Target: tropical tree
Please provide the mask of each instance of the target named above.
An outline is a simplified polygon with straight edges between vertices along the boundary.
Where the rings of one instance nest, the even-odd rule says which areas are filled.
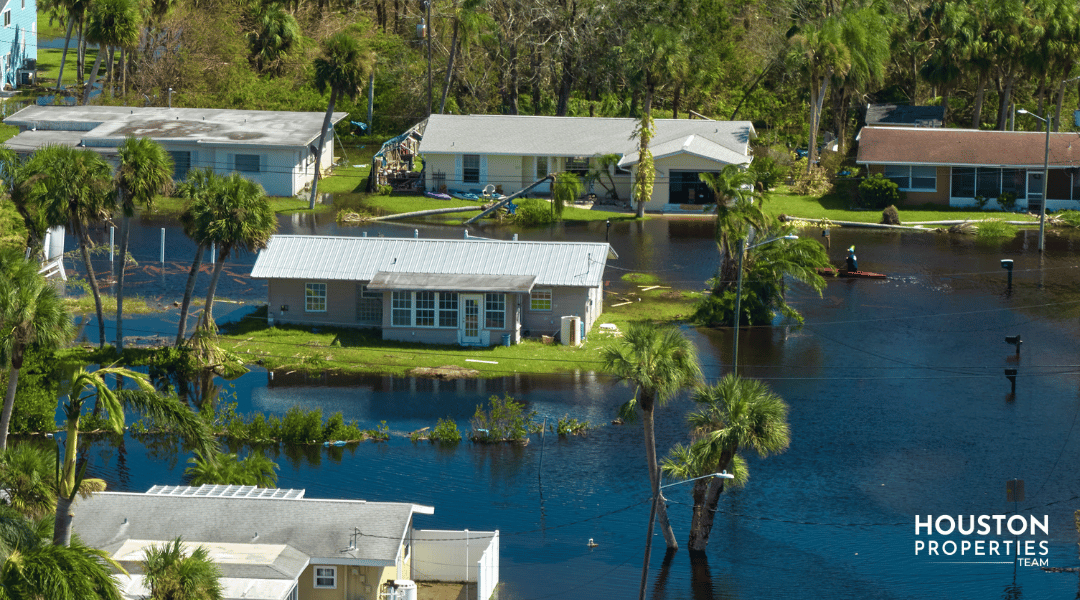
[[[104,314],[100,292],[89,251],[92,244],[87,230],[93,224],[108,220],[116,205],[116,197],[111,185],[111,168],[99,154],[89,150],[78,150],[68,146],[48,145],[35,152],[24,167],[29,190],[26,194],[27,202],[36,206],[42,216],[41,220],[46,227],[68,225],[79,242],[88,282],[94,298],[99,328],[99,347],[105,346],[105,331]]]
[[[248,33],[248,41],[251,53],[250,59],[257,70],[265,73],[280,74],[287,58],[298,45],[302,38],[300,27],[294,16],[288,12],[278,3],[258,5],[255,14],[255,29]]]
[[[753,188],[755,181],[753,175],[740,165],[727,165],[718,173],[702,173],[698,176],[710,189],[713,193],[716,205],[716,226],[715,237],[720,257],[720,262],[713,290],[722,292],[729,285],[734,285],[737,274],[738,251],[737,246],[739,240],[746,238],[751,228],[763,228],[767,219],[763,209],[764,195],[756,200]]]
[[[752,450],[762,458],[785,451],[790,443],[790,428],[787,421],[788,405],[761,381],[741,378],[729,373],[718,385],[699,388],[692,397],[699,408],[687,417],[694,443],[688,448],[680,447],[665,464],[665,471],[674,477],[698,476],[729,470],[736,476],[735,483],[742,486],[748,478],[747,467],[739,455],[740,449]],[[724,490],[726,480],[722,478],[704,478],[695,482],[692,492],[694,508],[688,546],[692,552],[704,552],[708,543],[720,495]]]
[[[56,349],[72,338],[74,328],[71,317],[54,287],[40,274],[35,263],[26,259],[16,250],[0,251],[0,362],[9,368],[7,389],[0,418],[0,450],[7,448],[7,440],[19,378],[27,349],[33,345],[48,349]]]
[[[557,218],[561,219],[566,206],[573,203],[584,191],[584,185],[580,177],[573,173],[569,172],[560,172],[555,177],[555,182],[552,191],[552,209]]]
[[[150,600],[220,600],[224,597],[220,582],[221,572],[217,564],[212,561],[207,547],[199,546],[194,548],[186,547],[181,538],[177,538],[160,546],[152,545],[146,549],[141,567],[147,583],[151,591]]]
[[[275,488],[277,481],[277,465],[261,452],[252,451],[242,461],[236,454],[226,453],[219,453],[206,456],[197,452],[187,462],[193,466],[185,469],[184,476],[189,479],[190,485],[197,486],[205,484],[237,485],[254,486],[262,488]]]
[[[84,93],[83,104],[88,104],[103,56],[109,54],[108,76],[107,82],[111,83],[113,70],[112,56],[114,48],[131,49],[138,44],[141,26],[141,19],[137,4],[132,0],[92,0],[87,17],[86,40],[99,46],[88,84]]]
[[[56,507],[58,488],[58,450],[52,444],[42,445],[25,442],[13,446],[0,453],[0,487],[7,495],[7,504],[21,514],[31,519],[49,518],[49,524],[51,528]],[[100,492],[106,490],[106,483],[103,479],[89,478],[82,478],[79,488],[79,495],[84,498],[95,492]]]
[[[64,44],[57,79],[57,89],[62,88],[62,80],[65,64],[73,29],[76,24],[79,24],[80,31],[85,19],[87,10],[91,0],[59,0],[58,5],[67,15],[67,24]],[[75,78],[77,82],[81,84],[82,74],[80,71]]]
[[[55,519],[54,544],[70,545],[74,498],[79,489],[76,469],[81,417],[84,405],[96,395],[96,403],[104,408],[107,429],[119,435],[124,431],[125,413],[129,410],[140,414],[146,419],[162,427],[167,427],[177,432],[200,452],[207,453],[216,450],[216,442],[202,420],[184,404],[174,397],[158,395],[150,384],[146,375],[123,367],[109,366],[92,372],[82,368],[77,369],[71,377],[67,398],[62,408],[66,418],[66,437]],[[125,378],[136,383],[139,390],[118,391],[111,389],[107,382],[110,377]]]
[[[119,149],[119,165],[116,175],[116,184],[119,190],[122,214],[122,221],[119,253],[121,258],[116,275],[116,348],[123,351],[123,312],[125,277],[130,234],[130,219],[137,205],[151,210],[156,194],[169,194],[172,187],[173,163],[171,156],[160,144],[148,138],[127,137]]]
[[[455,2],[452,8],[454,22],[444,83],[438,113],[444,113],[448,94],[453,78],[456,57],[459,51],[463,53],[468,46],[479,41],[481,32],[493,26],[494,20],[490,14],[480,11],[488,0],[464,0]]]
[[[194,226],[198,229],[197,238],[216,244],[217,250],[217,259],[209,286],[202,321],[203,327],[213,328],[212,310],[216,287],[225,263],[235,249],[253,253],[265,247],[277,228],[275,213],[269,204],[262,187],[237,173],[232,173],[222,179],[211,203],[193,203],[192,209],[199,208],[201,212],[193,216]]]
[[[600,184],[605,190],[608,196],[617,201],[619,200],[618,190],[613,179],[612,170],[616,168],[621,157],[616,154],[605,154],[596,156],[590,162],[590,168],[585,178],[590,183],[595,182]]]
[[[181,306],[178,333],[175,343],[176,347],[184,343],[191,301],[204,254],[211,243],[209,228],[204,223],[221,193],[220,189],[224,179],[211,168],[200,167],[189,171],[183,182],[177,188],[177,196],[186,200],[180,219],[184,233],[196,243],[197,247],[189,273]]]
[[[619,411],[627,418],[635,418],[639,412],[643,422],[645,446],[651,493],[658,520],[668,548],[677,549],[678,545],[668,521],[665,502],[660,490],[660,468],[657,460],[654,421],[654,411],[681,390],[697,382],[702,374],[693,343],[677,327],[656,325],[650,322],[636,321],[630,323],[624,336],[615,343],[602,349],[601,356],[604,371],[635,386],[635,394]],[[647,543],[651,549],[652,523],[650,519]]]
[[[808,172],[812,169],[817,160],[817,136],[824,100],[827,94],[828,86],[833,77],[845,75],[851,67],[852,58],[850,49],[845,44],[842,18],[833,14],[817,24],[810,24],[790,39],[791,62],[800,70],[809,91],[810,110],[809,121]]]
[[[655,124],[650,114],[646,112],[642,116],[632,135],[639,141],[636,171],[634,175],[632,195],[636,206],[636,215],[639,219],[644,217],[645,205],[651,200],[655,181],[655,167],[653,157],[649,146],[655,130]]]
[[[329,37],[323,44],[321,56],[314,60],[315,86],[321,94],[329,88],[330,94],[328,105],[316,147],[315,170],[309,204],[309,209],[314,209],[321,172],[322,157],[326,135],[332,126],[332,116],[337,100],[344,95],[354,100],[371,69],[374,58],[349,31],[341,31]]]

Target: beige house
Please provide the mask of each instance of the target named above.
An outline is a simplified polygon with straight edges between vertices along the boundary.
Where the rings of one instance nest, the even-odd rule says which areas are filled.
[[[618,161],[608,169],[610,178],[620,199],[629,201],[636,171],[638,146],[634,133],[639,121],[631,118],[601,118],[501,115],[430,115],[423,128],[419,151],[424,160],[425,187],[430,191],[480,191],[490,185],[509,195],[551,173],[568,171],[584,176],[602,155],[614,155]],[[655,159],[656,177],[652,199],[647,205],[647,211],[662,211],[670,205],[713,203],[712,193],[699,179],[699,173],[720,171],[727,164],[750,164],[750,141],[757,137],[753,125],[746,121],[681,120],[657,119],[650,149]],[[602,197],[607,192],[596,182],[590,191]],[[544,184],[535,189],[538,195],[550,194],[550,185]]]
[[[618,257],[607,243],[506,241],[469,238],[452,240],[411,238],[298,236],[276,235],[259,254],[250,276],[268,280],[268,315],[270,322],[380,328],[384,339],[448,345],[485,346],[518,342],[522,338],[561,333],[564,317],[577,318],[580,339],[585,337],[603,309],[602,284],[607,260]]]
[[[414,530],[413,515],[433,515],[434,508],[411,504],[304,498],[304,490],[205,485],[200,487],[156,486],[145,493],[100,493],[79,501],[74,528],[85,544],[105,551],[131,575],[117,575],[124,598],[148,598],[149,590],[140,566],[147,549],[182,537],[185,548],[204,546],[221,570],[224,598],[241,600],[383,600],[391,590],[412,589],[415,597],[415,579],[440,572],[447,565],[457,565],[455,582],[468,572],[468,590],[475,590],[478,600],[487,600],[498,581],[498,532],[453,532]],[[469,538],[471,551],[461,551],[462,544],[446,543]]]

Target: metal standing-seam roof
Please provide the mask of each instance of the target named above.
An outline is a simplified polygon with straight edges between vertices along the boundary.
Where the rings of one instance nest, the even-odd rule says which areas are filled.
[[[606,260],[618,258],[608,243],[553,242],[545,241],[507,241],[472,239],[443,239],[305,236],[275,235],[258,255],[250,277],[258,279],[296,279],[338,281],[370,281],[379,273],[398,273],[459,276],[535,276],[535,285],[554,286],[601,286]]]
[[[550,116],[500,115],[435,115],[430,116],[419,147],[419,154],[483,154],[488,155],[581,157],[608,154],[626,155],[636,152],[638,145],[632,134],[640,121],[630,118],[558,117]],[[652,146],[696,135],[720,145],[745,158],[749,153],[749,141],[757,136],[750,121],[717,121],[697,119],[656,119]]]

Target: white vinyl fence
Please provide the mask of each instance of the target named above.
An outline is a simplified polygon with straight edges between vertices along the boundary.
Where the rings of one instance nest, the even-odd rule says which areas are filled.
[[[490,600],[499,581],[499,532],[431,530],[413,530],[411,575],[415,581],[439,582],[461,582],[475,585],[477,600]]]

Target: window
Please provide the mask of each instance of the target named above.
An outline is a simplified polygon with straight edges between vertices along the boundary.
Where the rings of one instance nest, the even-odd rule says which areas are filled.
[[[314,588],[329,589],[336,589],[336,567],[324,567],[316,566],[314,569]]]
[[[565,162],[565,171],[571,172],[581,176],[587,175],[589,168],[589,157],[574,157],[572,158],[567,158]]]
[[[356,312],[356,320],[360,323],[376,325],[382,325],[383,295],[381,291],[375,290],[369,290],[365,284],[357,284],[357,288],[356,295],[357,299]]]
[[[548,168],[548,158],[545,156],[536,157],[536,178],[539,179],[546,177],[549,173]]]
[[[996,198],[1000,196],[1001,190],[1001,169],[995,168],[988,168],[978,167],[976,175],[976,195],[988,198]]]
[[[936,191],[937,184],[936,177],[936,167],[916,166],[886,165],[884,169],[884,176],[893,181],[904,191]]]
[[[467,154],[463,156],[463,182],[470,183],[479,183],[480,179],[480,155]]]
[[[455,293],[439,293],[439,327],[457,327],[458,323],[458,295]]]
[[[412,305],[411,300],[412,292],[406,292],[396,291],[392,293],[392,324],[395,326],[408,326],[412,325],[412,313],[411,309]]]
[[[4,27],[6,27],[10,26],[11,22],[11,12],[6,10],[3,14]]]
[[[261,171],[260,164],[260,155],[246,154],[235,154],[235,161],[234,170],[238,172],[246,172],[257,173]]]
[[[191,167],[191,151],[168,151],[174,163],[174,169],[173,180],[181,180],[185,179]]]
[[[1025,180],[1026,176],[1026,170],[1018,169],[1002,169],[1002,192],[1015,194],[1016,198],[1021,198],[1025,197],[1026,184]]]
[[[549,290],[532,290],[530,297],[530,310],[535,311],[550,311],[552,308],[552,290],[548,289]]]
[[[305,308],[306,312],[326,312],[327,296],[326,287],[326,283],[307,283],[305,286]]]
[[[485,327],[488,329],[503,329],[505,326],[505,295],[489,293],[485,295]]]
[[[975,168],[969,167],[952,167],[952,173],[951,196],[958,198],[975,198]]]
[[[415,292],[415,302],[416,306],[415,319],[415,326],[420,327],[435,327],[435,311],[436,304],[435,297],[435,292],[425,291]]]

